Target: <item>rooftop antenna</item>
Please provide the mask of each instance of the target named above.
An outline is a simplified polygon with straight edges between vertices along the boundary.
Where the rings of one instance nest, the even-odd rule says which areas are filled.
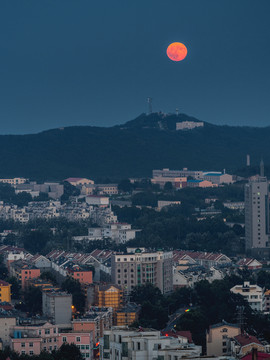
[[[176,108],[176,113],[177,117],[179,114],[179,110],[180,109]]]
[[[248,168],[250,165],[250,156],[251,155],[247,154],[246,165]]]
[[[263,177],[264,177],[264,164],[263,159],[261,159],[260,166],[260,176]]]
[[[147,98],[148,108],[148,115],[152,113],[152,100],[154,100],[150,97]]]

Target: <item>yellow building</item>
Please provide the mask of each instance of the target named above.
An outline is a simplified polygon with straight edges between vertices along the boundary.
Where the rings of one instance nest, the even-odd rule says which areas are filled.
[[[123,291],[121,287],[116,285],[105,285],[103,286],[99,286],[96,291],[96,306],[101,307],[111,307],[115,310],[116,310],[122,307],[123,293]]]
[[[130,325],[138,319],[138,316],[140,308],[137,304],[131,303],[129,303],[124,307],[116,312],[114,318],[114,322],[116,326],[128,326]]]
[[[6,302],[10,303],[11,301],[11,284],[8,283],[2,280],[0,280],[0,302]]]

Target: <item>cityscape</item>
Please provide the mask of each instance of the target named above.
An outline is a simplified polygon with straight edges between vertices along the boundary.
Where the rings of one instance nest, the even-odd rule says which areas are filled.
[[[101,0],[1,0],[0,8],[0,360],[270,360],[270,128],[269,123],[270,55],[269,0],[149,0],[145,1]]]

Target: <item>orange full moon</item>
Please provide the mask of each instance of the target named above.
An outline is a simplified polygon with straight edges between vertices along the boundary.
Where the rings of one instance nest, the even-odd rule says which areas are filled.
[[[169,45],[167,49],[167,56],[173,61],[179,61],[183,60],[186,57],[187,53],[187,49],[185,45],[183,44],[178,42],[174,42]]]

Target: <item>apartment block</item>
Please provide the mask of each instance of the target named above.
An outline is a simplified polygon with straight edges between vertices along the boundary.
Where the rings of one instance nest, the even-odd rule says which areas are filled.
[[[269,238],[269,191],[268,189],[269,185],[266,177],[261,177],[261,176],[256,179],[250,180],[248,184],[245,185],[245,246],[247,250],[262,256],[266,253],[269,253],[269,245],[270,247]]]
[[[244,282],[244,284],[240,285],[236,285],[232,288],[230,290],[232,293],[241,295],[242,296],[246,299],[250,306],[253,310],[262,311],[263,311],[264,299],[264,293],[262,288],[257,285],[252,285],[248,282]]]
[[[10,303],[11,301],[11,284],[3,280],[0,280],[0,302],[6,302]]]
[[[138,249],[132,254],[114,254],[111,259],[112,263],[111,274],[113,283],[123,287],[125,293],[130,293],[135,286],[150,283],[159,288],[162,293],[168,293],[172,291],[173,287],[172,258],[174,253],[161,251],[155,252],[142,252]]]
[[[47,316],[51,319],[54,324],[70,324],[72,315],[72,295],[64,292],[44,291],[42,293],[42,307],[43,315]]]
[[[235,337],[241,333],[239,326],[235,324],[230,324],[223,320],[222,322],[214,325],[211,325],[207,333],[206,338],[207,356],[227,356],[231,354],[231,338]]]
[[[107,308],[111,307],[112,309],[116,310],[122,307],[123,303],[123,290],[121,286],[115,285],[100,285],[96,287],[95,292],[96,299],[95,302],[98,307],[103,307]]]
[[[151,330],[137,331],[122,327],[115,327],[109,331],[104,331],[104,335],[100,342],[100,359],[124,360],[147,359],[174,359],[178,360],[182,358],[199,358],[201,353],[201,346],[197,346],[193,344],[189,344],[187,340],[183,342],[183,337],[178,337],[162,336],[159,331]]]

